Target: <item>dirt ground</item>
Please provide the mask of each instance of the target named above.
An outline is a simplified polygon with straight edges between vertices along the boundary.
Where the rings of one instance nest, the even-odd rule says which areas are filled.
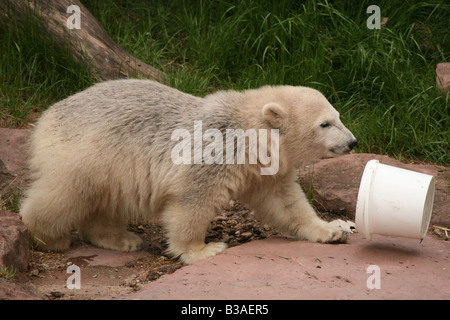
[[[164,255],[165,245],[165,232],[160,224],[153,222],[130,225],[129,230],[139,234],[144,242],[142,251],[124,256],[112,251],[97,249],[79,239],[73,232],[72,246],[69,252],[64,253],[42,252],[36,251],[32,252],[27,276],[38,291],[42,299],[51,300],[85,300],[124,296],[140,290],[143,285],[172,273],[183,266],[181,263]],[[267,226],[263,225],[255,219],[253,213],[247,206],[231,200],[230,206],[215,218],[207,232],[206,241],[224,241],[231,247],[251,241],[267,238],[273,235],[278,235],[276,231]],[[82,290],[71,290],[66,287],[67,280],[71,275],[67,273],[67,269],[72,263],[82,268],[81,276]],[[448,240],[449,232],[444,228],[431,226],[429,236],[437,239]],[[110,252],[112,258],[105,262],[92,263],[96,259],[97,254],[92,254],[92,250],[100,250],[101,255]],[[335,219],[336,217],[321,214],[322,218],[329,220]],[[76,252],[85,252],[85,255],[80,255]]]
[[[71,257],[73,251],[88,252],[92,246],[85,242],[81,241],[74,231],[71,248],[68,253],[61,253],[32,251],[28,273],[28,277],[43,299],[54,300],[74,300],[97,299],[108,296],[122,296],[139,290],[141,286],[173,272],[182,267],[181,263],[164,255],[165,245],[165,232],[160,224],[153,222],[130,224],[129,230],[139,234],[143,240],[143,246],[142,251],[136,254],[130,254],[128,260],[105,263],[105,265],[91,264],[96,255],[90,255]],[[231,247],[253,240],[263,239],[278,234],[274,230],[256,220],[247,206],[231,200],[230,206],[214,219],[206,235],[206,242],[217,241],[226,242]],[[72,263],[82,268],[81,276],[82,290],[71,290],[66,287],[67,280],[71,275],[67,273],[67,269]]]

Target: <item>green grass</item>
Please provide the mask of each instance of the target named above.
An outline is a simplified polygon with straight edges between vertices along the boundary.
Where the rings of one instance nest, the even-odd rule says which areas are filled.
[[[38,20],[28,13],[23,21],[14,18],[7,21],[0,19],[0,79],[0,120],[12,126],[20,126],[24,124],[29,116],[41,112],[51,104],[93,84],[93,78],[85,67],[74,62],[70,53],[57,47],[50,37],[44,33]]]
[[[0,200],[0,210],[4,210],[18,213],[19,212],[20,202],[21,197],[23,193],[23,191],[21,188],[17,188],[13,190],[9,190],[6,194],[1,195]]]
[[[91,0],[83,2],[117,43],[133,55],[165,72],[171,85],[185,92],[201,96],[219,89],[239,89],[254,88],[268,84],[282,84],[310,86],[321,91],[341,113],[343,121],[360,141],[358,152],[370,152],[390,155],[402,160],[414,159],[442,164],[450,164],[450,151],[449,95],[436,91],[435,69],[437,62],[448,62],[450,58],[450,6],[443,0],[412,2],[395,0],[387,1],[245,1],[189,1],[137,0],[133,1]],[[15,122],[21,123],[31,108],[36,105],[43,109],[54,101],[88,86],[93,81],[82,67],[69,63],[71,55],[59,53],[54,46],[48,46],[39,34],[18,38],[15,32],[2,35],[0,52],[8,57],[1,62],[0,111]],[[390,17],[385,28],[369,30],[366,26],[366,8],[373,3],[380,7],[382,17]],[[19,62],[15,58],[20,49]]]
[[[7,280],[12,279],[16,276],[16,271],[13,266],[7,267],[8,266],[3,266],[1,267],[0,268],[0,278],[3,278]]]

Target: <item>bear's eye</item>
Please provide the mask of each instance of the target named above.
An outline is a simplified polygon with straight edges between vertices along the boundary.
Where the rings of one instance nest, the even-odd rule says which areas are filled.
[[[326,122],[324,122],[319,125],[323,128],[325,128],[330,126],[330,123]]]

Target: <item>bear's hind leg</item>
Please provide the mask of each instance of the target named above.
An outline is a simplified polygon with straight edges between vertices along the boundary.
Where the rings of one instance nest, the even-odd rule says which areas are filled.
[[[167,253],[173,257],[179,257],[180,261],[186,264],[193,264],[198,261],[217,254],[228,248],[226,244],[221,242],[214,242],[206,244],[204,241],[207,229],[214,214],[214,209],[209,210],[204,208],[197,210],[187,210],[178,205],[170,204],[165,209],[162,216],[164,225],[168,233],[168,246]]]
[[[30,233],[32,246],[36,249],[47,251],[63,251],[69,248],[70,244],[70,233],[74,224],[75,209],[76,209],[75,203],[69,194],[65,193],[63,188],[56,189],[46,188],[45,184],[35,182],[27,192],[26,196],[21,204],[20,214],[23,222],[27,227]]]
[[[94,245],[102,248],[126,252],[131,251],[138,251],[141,247],[142,239],[134,233],[127,231],[127,221],[116,217],[111,217],[97,212],[89,217],[78,226],[78,230],[82,238],[88,241]]]

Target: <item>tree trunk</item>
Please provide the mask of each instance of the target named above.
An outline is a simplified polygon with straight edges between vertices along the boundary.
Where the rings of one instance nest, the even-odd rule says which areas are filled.
[[[8,19],[8,14],[14,14],[19,21],[27,18],[28,13],[39,18],[45,31],[52,37],[59,46],[70,49],[75,60],[88,65],[96,78],[102,80],[107,80],[121,78],[126,78],[130,76],[150,77],[156,80],[162,80],[163,73],[157,69],[137,59],[116,44],[86,8],[79,0],[6,0],[0,7],[1,14]],[[80,15],[76,16],[78,11],[67,10],[72,5],[78,6]],[[80,21],[79,27],[73,22]]]

